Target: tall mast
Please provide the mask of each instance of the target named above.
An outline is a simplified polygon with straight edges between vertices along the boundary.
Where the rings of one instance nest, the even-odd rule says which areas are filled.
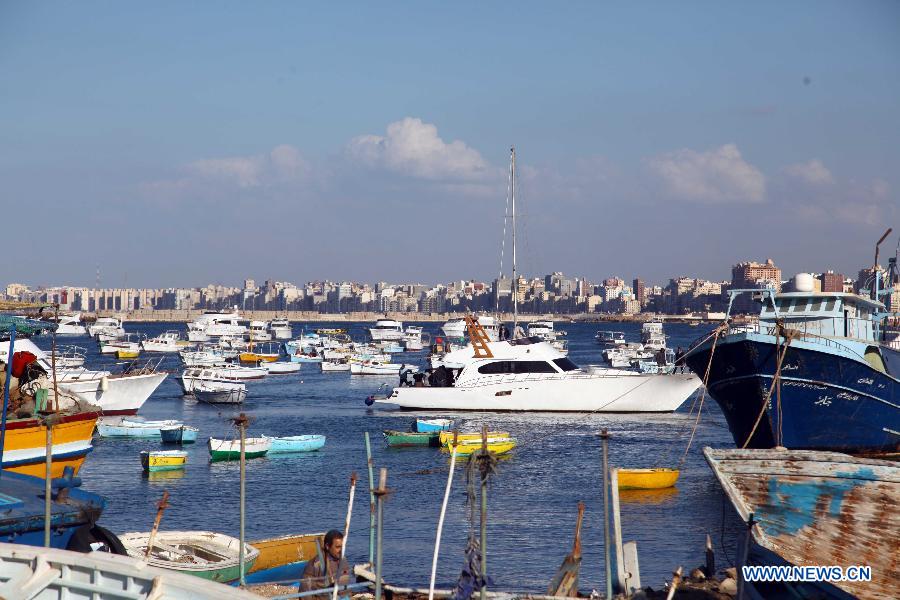
[[[513,338],[515,338],[518,327],[518,282],[517,278],[516,243],[516,219],[515,188],[516,184],[515,163],[515,148],[511,147],[510,185],[511,193],[512,225],[512,273],[513,311],[514,320],[513,323]]]

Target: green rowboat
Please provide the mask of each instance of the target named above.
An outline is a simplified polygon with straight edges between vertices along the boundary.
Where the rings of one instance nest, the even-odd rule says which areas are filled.
[[[440,447],[439,432],[407,432],[391,430],[385,430],[383,433],[389,447],[411,447],[415,446],[436,447]]]
[[[222,440],[209,437],[208,446],[212,462],[240,459],[240,440]],[[261,457],[266,455],[270,448],[270,440],[266,438],[245,438],[245,458],[248,459]]]

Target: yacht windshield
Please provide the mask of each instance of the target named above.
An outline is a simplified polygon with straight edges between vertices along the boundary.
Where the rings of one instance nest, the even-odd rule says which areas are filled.
[[[574,362],[569,359],[564,357],[552,361],[563,371],[568,371],[577,370],[580,368]]]

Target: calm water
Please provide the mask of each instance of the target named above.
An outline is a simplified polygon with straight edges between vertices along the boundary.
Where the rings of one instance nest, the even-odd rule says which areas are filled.
[[[351,471],[360,475],[348,547],[349,559],[361,562],[368,557],[368,500],[364,430],[371,435],[376,466],[389,468],[388,485],[394,490],[385,507],[384,572],[388,580],[399,585],[427,585],[437,520],[450,458],[436,449],[387,449],[380,433],[385,429],[408,429],[415,414],[382,408],[368,409],[363,401],[383,380],[394,384],[394,378],[322,374],[316,364],[304,366],[300,375],[276,376],[248,384],[248,398],[242,409],[253,418],[250,435],[324,434],[329,438],[323,452],[254,460],[248,464],[247,534],[249,539],[343,527]],[[500,471],[489,489],[488,567],[497,587],[541,592],[571,547],[578,500],[585,501],[581,589],[603,588],[603,538],[599,430],[604,426],[611,432],[610,461],[615,466],[645,467],[674,465],[684,450],[691,424],[686,405],[674,415],[596,415],[459,413],[464,428],[479,429],[482,423],[511,432],[520,442],[510,459],[500,461]],[[105,495],[110,503],[100,522],[117,533],[149,530],[164,489],[172,496],[161,526],[171,529],[208,529],[238,536],[238,463],[209,463],[206,438],[235,436],[228,419],[238,411],[205,405],[183,398],[174,374],[165,381],[140,411],[146,419],[177,419],[200,428],[200,443],[190,446],[186,472],[142,475],[138,452],[161,447],[158,441],[98,440],[81,473],[85,489]],[[734,555],[730,543],[740,526],[701,454],[703,446],[734,447],[724,419],[714,402],[708,402],[678,487],[667,491],[622,493],[623,540],[637,540],[643,585],[659,586],[679,564],[691,569],[702,561],[706,533],[712,533],[720,565],[727,561],[720,553],[720,534],[723,530],[729,557]],[[444,529],[437,585],[451,587],[459,574],[468,529],[464,468],[458,465]],[[601,363],[600,348],[592,338],[598,328],[626,331],[628,339],[639,339],[639,325],[558,324],[568,332],[571,359],[580,364]],[[672,347],[685,346],[705,329],[673,324],[665,326]],[[88,367],[109,367],[116,361],[100,355],[94,342],[85,338],[66,339],[89,347]],[[153,335],[168,329],[185,330],[182,324],[127,324],[125,329]],[[163,367],[177,370],[178,356],[168,356]],[[351,327],[353,338],[363,337],[363,324]],[[48,348],[49,339],[36,339],[37,344]],[[425,327],[434,334],[437,323]]]

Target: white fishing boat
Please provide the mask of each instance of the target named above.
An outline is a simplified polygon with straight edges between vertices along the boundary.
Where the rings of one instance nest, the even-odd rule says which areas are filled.
[[[289,340],[294,336],[288,319],[272,319],[269,329],[274,340]]]
[[[56,335],[70,335],[74,336],[83,335],[87,335],[87,330],[81,320],[81,313],[75,313],[71,314],[60,314],[57,321]]]
[[[465,318],[461,317],[448,320],[442,327],[443,334],[452,340],[458,341],[466,337],[467,333]],[[491,341],[495,341],[499,340],[502,324],[494,317],[490,315],[481,315],[477,317],[478,323],[482,326]]]
[[[259,376],[246,377],[243,368],[239,367],[233,369],[216,367],[186,368],[179,379],[182,389],[185,394],[192,394],[197,387],[202,387],[204,383],[208,384],[219,383],[244,385],[242,381],[248,379],[255,379],[264,377],[267,373],[264,369],[253,369],[259,373]]]
[[[95,322],[87,327],[88,334],[103,341],[107,341],[117,339],[121,339],[125,334],[122,320],[117,317],[98,317]]]
[[[227,354],[223,350],[216,348],[206,348],[199,350],[182,350],[179,354],[182,364],[188,367],[216,366],[225,365],[228,358],[234,357],[236,353],[232,351]]]
[[[167,331],[155,337],[142,341],[141,346],[144,351],[149,352],[178,352],[185,349],[190,343],[182,340],[180,334],[176,331]]]
[[[403,326],[401,322],[391,319],[386,318],[377,320],[374,326],[370,327],[369,331],[371,339],[376,342],[387,341],[399,341],[403,339]]]
[[[615,346],[624,345],[626,342],[625,336],[623,332],[613,331],[598,331],[595,336],[595,340],[600,344],[610,346]]]
[[[57,368],[58,387],[60,391],[59,408],[64,409],[74,406],[79,403],[91,404],[100,408],[104,415],[126,415],[135,414],[168,375],[164,372],[158,372],[158,361],[141,364],[134,364],[121,373],[113,373],[109,371],[95,371],[82,368],[72,369]],[[36,356],[38,363],[51,378],[53,373],[49,356],[29,339],[21,338],[15,341],[15,351],[28,351]],[[0,345],[0,360],[6,362],[9,351],[9,341],[2,341]],[[53,389],[50,385],[51,401],[53,397]]]
[[[115,599],[146,600],[217,600],[224,598],[239,600],[258,600],[259,596],[250,592],[198,577],[152,566],[137,558],[102,552],[86,553],[16,544],[2,543],[0,549],[0,597],[12,599],[49,600],[110,600]]]
[[[260,364],[260,368],[264,369],[269,374],[291,374],[299,372],[302,366],[300,363],[284,362],[279,361],[277,362],[264,362]]]
[[[223,534],[206,531],[158,531],[153,539],[153,545],[147,557],[147,549],[150,542],[150,532],[128,533],[118,536],[129,555],[146,561],[149,565],[191,575],[216,582],[225,583],[237,580],[240,575],[240,540]],[[259,556],[259,550],[245,542],[244,547],[244,561],[245,571],[249,571]]]
[[[246,388],[243,383],[201,382],[193,388],[192,394],[198,401],[209,404],[242,404],[246,398]]]
[[[269,324],[264,321],[250,321],[248,331],[246,337],[249,341],[254,342],[271,341],[273,337],[269,330]]]
[[[117,354],[120,350],[133,353],[141,351],[141,343],[146,337],[142,335],[134,333],[126,333],[122,339],[106,341],[100,340],[100,352],[103,354]]]
[[[337,359],[331,359],[323,360],[320,364],[321,372],[349,372],[351,369],[351,365],[348,358],[339,358]]]
[[[236,309],[230,312],[212,311],[206,311],[192,322],[188,324],[189,341],[208,341],[212,338],[216,338],[227,335],[232,335],[242,337],[246,334],[247,328]]]
[[[645,349],[651,351],[657,351],[666,348],[666,338],[663,329],[663,323],[660,321],[653,321],[642,324],[641,341]]]
[[[397,375],[402,365],[398,363],[383,362],[366,360],[367,361],[354,361],[350,363],[350,372],[354,375]]]
[[[419,326],[407,326],[404,333],[402,344],[405,351],[422,351],[428,342],[428,334],[423,333],[423,328]]]
[[[52,348],[48,353],[48,360],[55,365],[57,369],[76,369],[82,367],[84,364],[87,351],[85,347],[73,346],[57,346],[55,353]]]

